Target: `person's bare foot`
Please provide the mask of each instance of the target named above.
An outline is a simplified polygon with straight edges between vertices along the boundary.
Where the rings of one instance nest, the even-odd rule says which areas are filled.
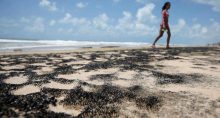
[[[154,45],[152,45],[152,48],[155,49],[157,47]]]
[[[166,49],[170,49],[170,48],[167,44]]]

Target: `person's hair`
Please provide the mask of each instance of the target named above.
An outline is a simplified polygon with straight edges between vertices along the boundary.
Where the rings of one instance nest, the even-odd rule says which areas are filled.
[[[165,2],[162,8],[162,11],[165,10],[167,5],[171,3],[169,2]]]

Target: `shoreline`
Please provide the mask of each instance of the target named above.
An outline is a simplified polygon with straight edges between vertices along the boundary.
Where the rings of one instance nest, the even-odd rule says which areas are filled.
[[[16,55],[31,54],[45,54],[54,53],[52,54],[57,53],[66,53],[77,52],[96,51],[102,50],[104,51],[115,50],[119,49],[117,50],[133,49],[138,49],[139,47],[136,48],[132,47],[131,48],[125,47],[113,47],[112,49],[112,46],[109,46],[105,47],[83,47],[75,49],[69,50],[54,50],[38,51],[22,51],[24,50],[20,51],[6,52],[0,52],[0,55]]]
[[[110,46],[96,47],[91,47],[93,46],[86,47],[82,47],[74,49],[55,50],[51,50],[39,51],[35,50],[31,51],[26,51],[22,50],[22,48],[15,49],[10,51],[6,51],[2,52],[0,50],[0,55],[24,55],[29,54],[27,55],[32,54],[45,54],[54,53],[52,54],[57,53],[63,53],[80,52],[84,52],[88,51],[91,52],[103,50],[102,51],[120,50],[124,50],[141,49],[152,49],[152,47],[150,46],[129,46],[131,47],[125,46],[126,47],[120,46],[114,46],[108,45]],[[169,48],[171,49],[186,48],[211,48],[220,47],[218,46],[176,46],[174,47]],[[165,49],[165,46],[159,45],[161,46],[156,46],[158,47],[154,50]]]

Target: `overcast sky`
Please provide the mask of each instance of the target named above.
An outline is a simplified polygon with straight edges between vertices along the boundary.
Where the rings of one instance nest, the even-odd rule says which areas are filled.
[[[34,39],[71,40],[105,41],[124,41],[147,42],[152,42],[158,33],[161,20],[161,8],[165,1],[163,0],[0,0],[0,38],[11,38]],[[171,42],[178,43],[197,44],[195,43],[205,44],[209,43],[220,42],[220,0],[170,0],[171,4],[170,15],[170,24],[172,35]],[[163,40],[159,41],[162,43],[166,41],[164,36]]]

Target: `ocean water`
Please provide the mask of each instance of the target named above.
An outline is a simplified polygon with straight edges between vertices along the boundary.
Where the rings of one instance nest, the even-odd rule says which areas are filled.
[[[43,51],[48,50],[46,51],[55,50],[69,50],[82,48],[87,47],[98,47],[113,46],[128,47],[145,46],[149,46],[150,44],[151,43],[135,42],[99,42],[85,41],[81,41],[63,40],[27,40],[21,39],[23,40],[17,39],[0,39],[0,52],[10,52],[15,50],[20,49],[23,51]]]

